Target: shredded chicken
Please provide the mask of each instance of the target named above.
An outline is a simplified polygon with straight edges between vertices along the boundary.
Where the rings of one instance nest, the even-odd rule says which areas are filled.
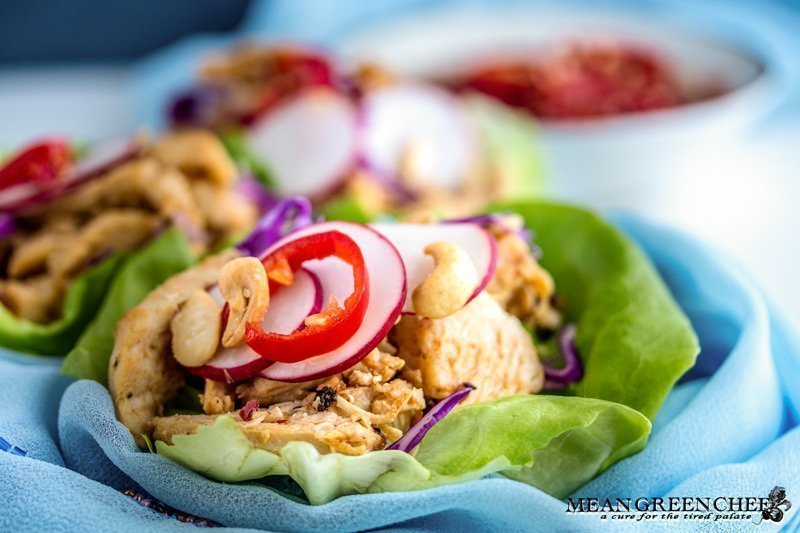
[[[41,275],[24,280],[14,280],[0,281],[0,302],[16,315],[24,319],[37,323],[48,323],[57,318],[60,311],[60,304],[67,289],[63,280],[49,276]]]
[[[410,420],[409,413],[418,414],[425,405],[421,392],[402,379],[394,379],[388,383],[375,385],[371,388],[361,387],[349,388],[340,379],[336,384],[341,390],[330,387],[335,398],[331,404],[320,404],[316,393],[307,391],[303,399],[272,404],[266,408],[254,411],[250,420],[245,422],[237,413],[230,413],[254,445],[276,453],[289,441],[305,441],[311,443],[322,453],[335,452],[351,455],[359,455],[382,447],[386,442],[386,438],[399,438],[407,427],[399,428],[394,425],[400,420]],[[173,435],[193,433],[199,426],[212,423],[216,418],[208,415],[175,415],[170,417],[158,417],[153,420],[153,438],[170,442]]]
[[[515,316],[528,326],[554,330],[559,326],[561,319],[560,313],[553,307],[553,299],[555,288],[552,276],[533,258],[529,245],[515,232],[523,227],[522,219],[515,216],[507,216],[503,222],[503,228],[494,227],[492,231],[497,242],[499,256],[495,273],[486,290],[492,296],[501,304],[506,311]]]
[[[269,409],[256,411],[250,422],[243,421],[237,414],[231,413],[239,426],[254,446],[276,453],[287,443],[297,441],[309,442],[321,453],[337,452],[349,455],[359,455],[379,448],[384,440],[373,429],[349,418],[340,416],[333,411],[319,412],[315,410],[303,408],[297,403],[272,405]],[[194,433],[199,426],[212,424],[219,415],[176,415],[169,417],[153,419],[153,438],[170,443],[174,435]]]
[[[255,399],[265,408],[254,411],[250,420],[244,421],[235,413],[230,413],[257,447],[277,452],[286,442],[299,440],[310,442],[321,452],[337,452],[355,456],[382,447],[389,440],[397,440],[409,426],[412,420],[420,415],[425,406],[422,391],[404,380],[394,377],[404,364],[402,360],[376,349],[357,365],[341,374],[325,379],[302,383],[285,383],[259,378],[236,387],[236,395],[242,403]],[[203,402],[205,415],[160,417],[153,420],[154,438],[170,442],[172,435],[191,433],[199,426],[212,423],[215,417],[210,417],[234,410],[227,385],[207,381]],[[226,410],[220,410],[224,403]]]
[[[136,157],[107,171],[52,202],[28,210],[16,216],[20,230],[12,240],[0,241],[0,301],[18,316],[39,323],[47,323],[59,318],[65,287],[98,259],[115,252],[134,249],[152,237],[159,228],[171,225],[181,230],[198,254],[227,238],[245,233],[256,222],[256,208],[232,189],[237,170],[219,140],[209,132],[187,130],[169,134],[139,151]]]
[[[427,319],[414,316],[404,316],[393,330],[393,339],[398,349],[398,355],[407,363],[401,375],[415,386],[422,388],[426,397],[440,399],[449,395],[466,383],[474,384],[475,390],[466,400],[471,403],[519,393],[536,393],[543,386],[543,371],[531,338],[518,319],[506,313],[494,299],[483,293],[457,313],[442,319]]]

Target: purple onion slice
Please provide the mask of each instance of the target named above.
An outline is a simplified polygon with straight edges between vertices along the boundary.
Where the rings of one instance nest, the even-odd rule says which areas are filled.
[[[304,197],[292,197],[281,201],[261,218],[249,236],[237,246],[240,250],[249,255],[258,257],[273,244],[285,236],[294,231],[313,224],[311,203]]]
[[[10,237],[16,232],[16,226],[14,218],[10,215],[5,213],[0,213],[0,240]]]
[[[583,377],[583,371],[582,364],[575,345],[576,325],[571,323],[566,325],[558,332],[557,341],[559,351],[564,361],[564,368],[555,368],[545,365],[544,366],[545,377],[547,381],[567,385],[579,380]]]
[[[432,427],[446,416],[450,412],[474,390],[473,385],[465,384],[464,386],[436,404],[415,424],[399,439],[386,448],[388,450],[397,450],[409,453],[417,446]]]

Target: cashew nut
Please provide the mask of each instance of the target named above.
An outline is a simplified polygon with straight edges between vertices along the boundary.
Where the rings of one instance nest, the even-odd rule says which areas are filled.
[[[217,351],[221,327],[220,322],[220,309],[212,297],[205,290],[196,290],[173,318],[171,323],[172,341],[172,349],[174,357],[180,364],[186,367],[196,367],[201,366],[211,360]]]
[[[255,257],[236,258],[224,265],[220,271],[219,284],[220,293],[229,305],[229,314],[226,326],[222,336],[222,346],[227,347],[235,347],[244,341],[246,324],[250,322],[261,323],[266,313],[269,303],[269,288],[267,274],[261,262]]]
[[[456,312],[465,305],[476,288],[478,281],[478,274],[470,256],[464,249],[451,242],[434,242],[425,248],[425,253],[433,258],[435,266],[433,271],[414,290],[412,297],[413,306],[417,315],[429,318],[443,318]]]

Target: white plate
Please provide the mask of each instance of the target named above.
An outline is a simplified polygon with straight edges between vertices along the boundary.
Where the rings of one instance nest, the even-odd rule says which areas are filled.
[[[738,142],[753,125],[784,98],[784,80],[769,59],[771,53],[753,36],[731,30],[730,21],[684,21],[658,16],[652,11],[597,9],[510,7],[485,8],[459,7],[418,12],[401,18],[387,19],[375,25],[350,29],[334,42],[334,50],[352,62],[374,60],[403,75],[439,78],[459,71],[478,60],[500,54],[523,55],[545,45],[587,37],[610,37],[647,45],[661,54],[673,65],[683,86],[699,83],[711,76],[732,89],[722,96],[706,101],[663,110],[580,122],[569,121],[541,126],[541,139],[548,161],[550,194],[602,208],[638,208],[649,211],[658,203],[662,188],[677,173],[682,173],[708,150],[721,150]]]

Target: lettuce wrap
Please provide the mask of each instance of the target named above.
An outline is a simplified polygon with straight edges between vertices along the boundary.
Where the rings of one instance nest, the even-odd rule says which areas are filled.
[[[322,504],[344,494],[413,490],[475,479],[494,472],[530,484],[561,499],[618,461],[641,450],[647,442],[655,416],[675,382],[693,365],[700,347],[690,324],[647,257],[627,238],[595,214],[577,208],[542,202],[526,202],[493,206],[491,211],[511,211],[522,215],[544,252],[542,263],[554,276],[559,295],[566,303],[566,319],[578,325],[577,346],[586,369],[582,381],[558,395],[518,395],[456,408],[425,436],[414,455],[388,450],[370,452],[361,456],[318,453],[310,443],[290,442],[277,454],[255,448],[230,417],[221,417],[212,425],[199,428],[195,434],[174,436],[172,445],[159,441],[154,444],[157,452],[212,479],[228,482],[260,479],[272,475],[291,476],[300,486],[311,504]]]
[[[177,228],[172,228],[136,252],[131,254],[121,263],[113,278],[94,318],[83,331],[74,347],[70,350],[62,365],[62,372],[78,379],[92,379],[106,385],[108,373],[108,363],[114,344],[114,332],[116,324],[123,314],[139,303],[145,296],[170,277],[192,266],[196,259],[182,233]]]
[[[40,355],[63,355],[70,350],[101,304],[104,295],[122,259],[122,255],[114,255],[89,269],[71,283],[63,302],[60,319],[47,324],[38,324],[17,316],[0,303],[0,345],[17,351]]]
[[[65,362],[67,373],[75,377],[95,379],[102,365],[102,355],[107,358],[113,343],[113,331],[116,321],[121,314],[113,314],[115,309],[127,310],[168,277],[191,266],[195,259],[182,234],[177,229],[171,229],[137,251],[117,254],[89,269],[71,283],[64,300],[62,315],[57,321],[44,325],[31,322],[18,317],[0,304],[0,344],[9,348],[32,354],[57,356],[69,354]],[[76,352],[90,351],[95,355],[94,372],[85,372],[76,368]],[[90,339],[98,336],[105,338],[102,343]]]

